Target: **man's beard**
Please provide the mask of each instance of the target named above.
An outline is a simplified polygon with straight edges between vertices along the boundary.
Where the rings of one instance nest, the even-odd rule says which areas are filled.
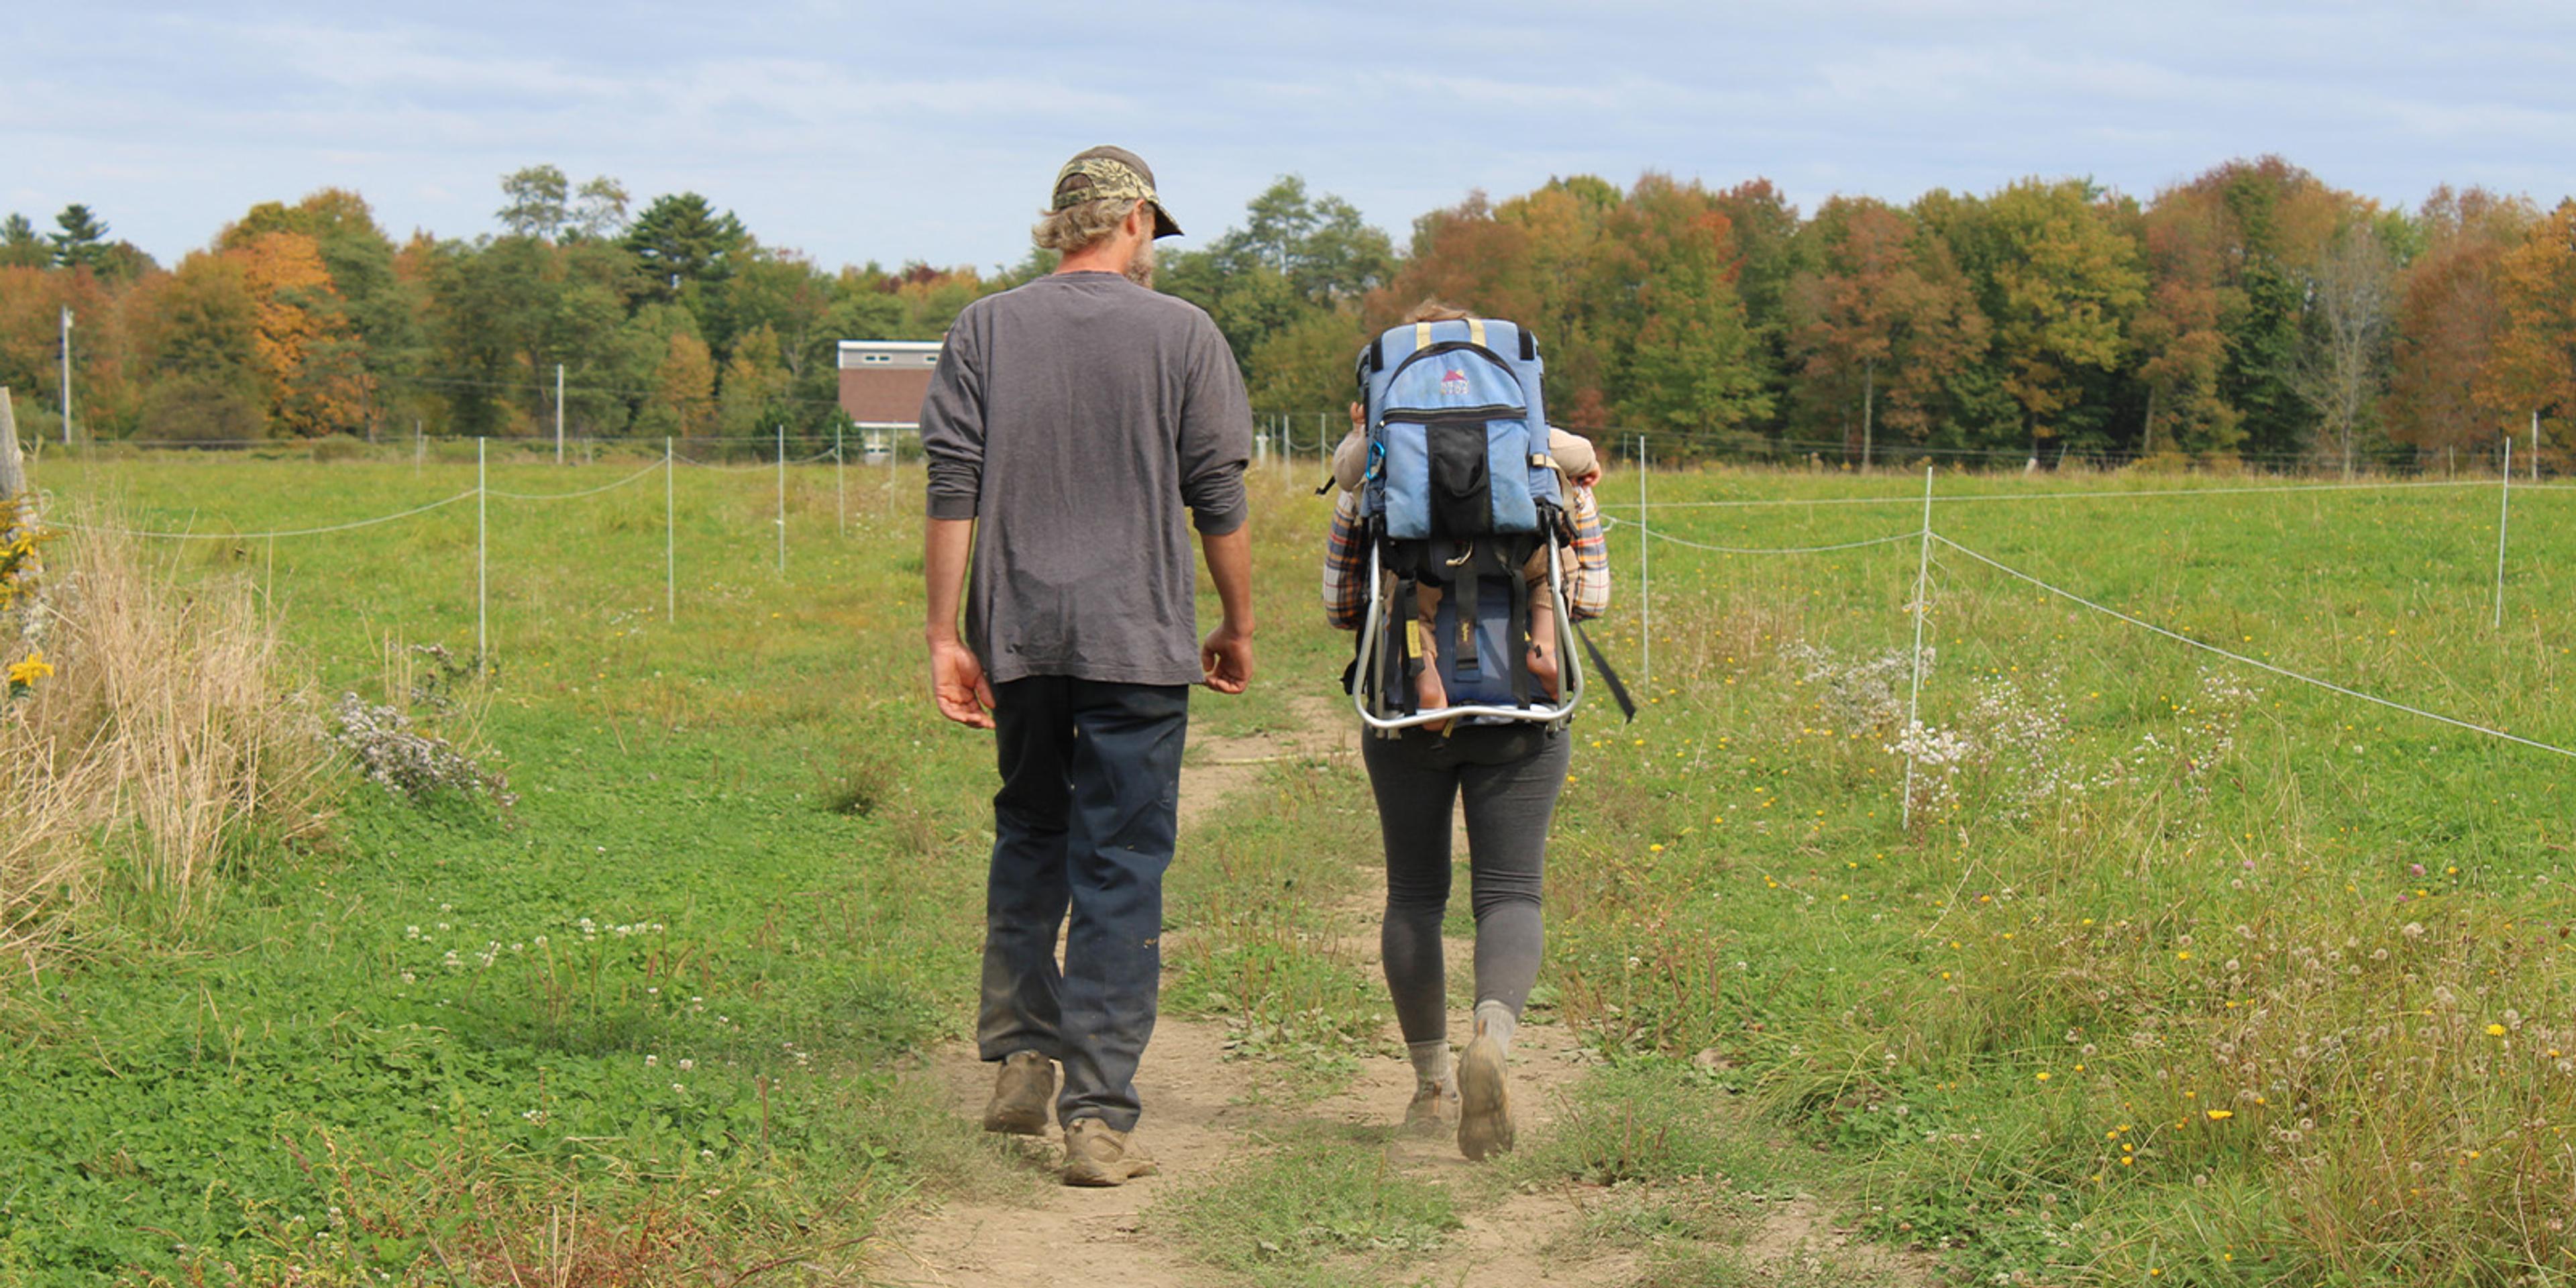
[[[1150,289],[1153,284],[1155,269],[1155,242],[1149,237],[1139,245],[1123,269],[1123,275],[1139,286]]]

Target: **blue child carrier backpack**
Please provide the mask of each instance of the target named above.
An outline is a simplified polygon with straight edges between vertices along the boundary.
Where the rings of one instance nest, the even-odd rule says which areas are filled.
[[[1349,688],[1364,720],[1384,732],[1460,715],[1554,722],[1570,714],[1580,695],[1556,553],[1565,520],[1559,478],[1548,458],[1541,361],[1534,338],[1511,322],[1473,318],[1399,325],[1380,335],[1359,354],[1358,376],[1365,393],[1368,462],[1361,508],[1371,549],[1370,600]],[[1534,589],[1555,603],[1563,697],[1549,699],[1527,669],[1530,594]],[[1437,667],[1449,702],[1434,712],[1418,706],[1415,681],[1426,667]],[[1442,594],[1430,639],[1418,623],[1420,597],[1427,587]],[[1544,549],[1549,574],[1536,589],[1524,577],[1523,566]]]

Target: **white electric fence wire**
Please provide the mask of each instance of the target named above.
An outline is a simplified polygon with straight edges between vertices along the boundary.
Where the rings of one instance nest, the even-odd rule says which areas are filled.
[[[597,495],[627,486],[665,468],[665,463],[658,461],[623,478],[600,487],[562,493],[520,493],[496,489],[490,491],[491,496],[508,500],[529,501],[548,501],[576,499]]]
[[[775,470],[780,464],[776,461],[757,462],[747,465],[732,465],[703,461],[681,454],[674,459],[700,468],[722,472],[746,472]],[[827,448],[815,455],[786,462],[791,465],[808,464],[830,459],[834,453]]]
[[[1774,556],[1817,554],[1869,547],[1919,539],[1921,532],[1917,529],[1874,538],[1835,544],[1792,547],[1739,547],[1702,543],[1679,538],[1660,530],[1646,532],[1654,539],[1695,550],[1734,555]],[[1605,515],[1605,530],[1610,521]]]
[[[425,514],[479,496],[480,489],[470,489],[447,498],[408,510],[334,525],[302,529],[261,532],[178,532],[113,528],[48,521],[47,526],[70,530],[140,538],[180,540],[253,540],[324,535],[375,526]]]
[[[2317,493],[2351,491],[2400,491],[2433,488],[2484,487],[2484,480],[2399,483],[2370,483],[2203,488],[1969,494],[1942,497],[1941,504],[2122,499],[2197,496]],[[1910,496],[1782,498],[1658,502],[1662,508],[1728,508],[1914,504],[1918,499]],[[1631,508],[1628,503],[1602,502],[1604,508]]]
[[[2576,751],[2366,693],[2227,650],[2095,602],[1935,533],[1931,540],[2056,596],[2150,632],[2257,669],[2330,692],[2546,752],[2576,759]]]

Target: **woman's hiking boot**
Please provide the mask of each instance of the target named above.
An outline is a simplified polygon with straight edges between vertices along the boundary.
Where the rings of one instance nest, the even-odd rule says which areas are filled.
[[[1404,1114],[1403,1129],[1409,1135],[1433,1136],[1446,1134],[1459,1115],[1459,1094],[1455,1080],[1418,1081],[1416,1091]]]
[[[984,1131],[1035,1136],[1044,1134],[1055,1086],[1054,1064],[1039,1051],[1017,1051],[1001,1062],[995,1087],[984,1114]]]
[[[1457,1140],[1466,1159],[1479,1161],[1511,1150],[1515,1141],[1510,1112],[1505,1053],[1501,1044],[1486,1032],[1485,1023],[1479,1020],[1474,1037],[1459,1059],[1456,1076],[1460,1100]]]
[[[1157,1166],[1130,1141],[1129,1134],[1112,1128],[1098,1118],[1081,1118],[1065,1130],[1065,1161],[1062,1179],[1067,1186],[1104,1187],[1121,1185],[1131,1178],[1154,1174]]]

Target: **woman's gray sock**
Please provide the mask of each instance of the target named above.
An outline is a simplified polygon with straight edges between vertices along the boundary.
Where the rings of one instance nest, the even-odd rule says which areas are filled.
[[[1508,1005],[1500,1001],[1490,999],[1477,1004],[1474,1016],[1479,1031],[1485,1036],[1491,1037],[1501,1048],[1504,1054],[1508,1055],[1517,1026],[1517,1018]]]
[[[1448,1041],[1444,1038],[1407,1044],[1408,1054],[1419,1082],[1447,1085],[1451,1080],[1451,1051]]]

